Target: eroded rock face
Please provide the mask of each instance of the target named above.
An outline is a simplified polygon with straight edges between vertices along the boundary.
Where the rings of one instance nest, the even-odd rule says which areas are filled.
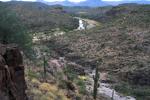
[[[123,77],[124,79],[125,77],[124,81],[126,78],[126,81],[128,81],[133,84],[138,85],[150,85],[150,70],[148,70],[142,69],[144,70],[137,69],[136,71],[132,72],[126,72],[122,73]]]
[[[11,45],[4,45],[0,44],[0,100],[27,100],[27,97],[25,93],[26,87],[25,79],[24,76],[24,72],[23,59],[21,54],[17,46],[13,44]]]

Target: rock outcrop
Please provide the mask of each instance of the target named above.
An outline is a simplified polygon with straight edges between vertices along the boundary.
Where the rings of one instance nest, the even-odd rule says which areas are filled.
[[[15,44],[7,45],[0,44],[0,100],[27,100],[27,97],[25,91],[26,89],[26,85],[24,76],[24,72],[23,59],[20,51],[16,45]]]
[[[133,84],[138,85],[150,85],[150,70],[140,69],[135,70],[137,71],[131,72],[127,72],[121,73],[121,74],[123,78],[123,80],[128,81]]]

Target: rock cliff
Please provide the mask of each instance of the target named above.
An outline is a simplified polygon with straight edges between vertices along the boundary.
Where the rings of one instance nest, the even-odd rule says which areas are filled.
[[[0,44],[0,100],[27,100],[27,97],[25,93],[26,87],[26,85],[24,76],[24,72],[23,59],[20,51],[17,46],[17,45],[13,44],[9,45],[6,45]]]

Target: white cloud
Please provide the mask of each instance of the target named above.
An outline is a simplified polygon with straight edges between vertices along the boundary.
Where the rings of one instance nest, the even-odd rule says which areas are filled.
[[[17,0],[20,1],[26,1],[35,2],[37,0]]]
[[[66,1],[64,0],[43,0],[49,2],[61,1]]]
[[[1,1],[6,2],[11,0],[0,0]]]
[[[71,2],[76,2],[76,3],[84,1],[87,1],[85,0],[67,0]]]
[[[101,0],[103,1],[114,2],[123,1],[125,0]]]
[[[103,0],[101,1],[112,2],[118,2],[122,1],[126,2],[135,1],[150,1],[150,0]]]
[[[87,1],[85,0],[66,0],[68,1],[78,3],[78,2]],[[67,1],[65,0],[44,0],[49,2],[62,1]]]

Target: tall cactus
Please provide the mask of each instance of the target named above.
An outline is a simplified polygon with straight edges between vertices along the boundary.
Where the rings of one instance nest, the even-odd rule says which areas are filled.
[[[100,76],[99,71],[99,67],[98,66],[101,61],[97,61],[96,64],[95,75],[94,79],[94,83],[93,96],[94,100],[96,100],[97,96],[97,90],[99,83],[98,83]]]
[[[45,55],[46,55],[44,52],[43,57],[43,68],[44,74],[43,72],[44,81],[46,81],[46,73],[47,73],[46,69],[46,65],[47,63]]]

